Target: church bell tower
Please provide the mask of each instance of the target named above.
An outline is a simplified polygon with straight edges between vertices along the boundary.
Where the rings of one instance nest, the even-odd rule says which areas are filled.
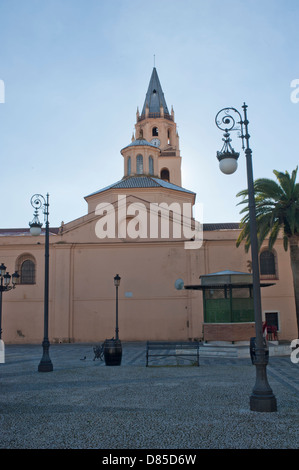
[[[121,152],[124,157],[125,176],[146,174],[169,182],[177,186],[181,186],[181,159],[179,147],[179,139],[174,118],[174,113],[173,109],[169,112],[164,96],[157,72],[154,66],[152,73],[141,114],[137,108],[135,131],[135,135],[132,139],[132,144],[121,150]]]

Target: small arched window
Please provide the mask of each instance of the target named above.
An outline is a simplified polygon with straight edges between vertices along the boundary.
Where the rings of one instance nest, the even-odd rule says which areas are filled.
[[[20,284],[35,284],[36,282],[36,264],[35,260],[33,256],[29,254],[24,254],[19,257],[17,261],[16,268],[20,276],[19,281]]]
[[[276,278],[277,276],[276,263],[275,255],[272,251],[268,250],[265,250],[260,253],[260,273],[263,278]]]
[[[131,158],[129,155],[127,162],[127,175],[129,176],[131,173]]]
[[[136,162],[136,173],[139,174],[143,174],[143,156],[141,155],[137,155]]]
[[[169,182],[169,170],[166,168],[165,168],[161,170],[161,179]]]
[[[159,135],[158,132],[158,127],[153,127],[152,132],[152,136],[158,136]]]
[[[153,157],[151,156],[149,156],[149,174],[152,175],[154,174],[154,166]]]

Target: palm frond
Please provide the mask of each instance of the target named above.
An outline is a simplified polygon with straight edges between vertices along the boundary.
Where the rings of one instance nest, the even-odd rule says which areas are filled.
[[[266,178],[257,179],[254,183],[255,205],[258,243],[259,248],[265,239],[269,236],[269,247],[273,247],[281,230],[283,234],[283,240],[284,248],[287,249],[288,245],[288,237],[299,234],[299,185],[296,181],[298,166],[290,175],[287,171],[281,172],[274,170],[277,181]],[[236,195],[243,198],[237,205],[245,205],[239,212],[242,216],[240,224],[241,231],[237,241],[237,247],[244,241],[245,243],[245,250],[248,251],[250,244],[250,219],[249,206],[248,189],[244,189]]]
[[[283,193],[282,189],[281,188],[278,183],[277,183],[273,180],[265,178],[260,178],[262,179],[257,179],[254,183],[254,189],[255,195],[258,195],[262,197],[266,197],[274,200],[278,200],[282,197]]]
[[[273,247],[277,239],[278,234],[280,230],[280,226],[281,226],[278,220],[274,223],[274,224],[271,230],[271,232],[269,238],[269,249],[271,250]]]

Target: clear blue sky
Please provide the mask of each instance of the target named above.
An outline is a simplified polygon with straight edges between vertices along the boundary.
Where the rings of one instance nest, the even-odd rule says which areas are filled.
[[[247,186],[245,158],[241,153],[238,171],[230,177],[219,172],[216,151],[222,148],[222,135],[215,125],[215,115],[222,107],[231,106],[241,109],[244,100],[248,105],[249,128],[253,153],[254,177],[274,177],[273,169],[290,172],[298,165],[299,143],[299,104],[291,101],[291,81],[299,78],[299,0],[168,0],[142,2],[138,0],[0,0],[0,79],[5,83],[5,103],[0,103],[0,122],[1,196],[0,228],[27,227],[33,213],[29,198],[35,193],[50,194],[50,224],[56,226],[87,214],[85,196],[119,180],[123,175],[123,162],[120,150],[130,143],[135,124],[137,107],[142,108],[152,69],[154,53],[157,69],[168,107],[173,105],[180,138],[184,187],[197,193],[197,201],[204,204],[204,222],[236,222],[240,219],[236,193]],[[233,144],[234,150],[241,150],[241,141],[235,133]]]

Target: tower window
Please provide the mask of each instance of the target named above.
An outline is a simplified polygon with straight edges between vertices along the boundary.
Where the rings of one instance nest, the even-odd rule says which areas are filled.
[[[152,175],[154,174],[154,166],[153,157],[151,156],[149,156],[149,174]]]
[[[155,127],[152,129],[152,136],[158,136],[159,134],[158,133],[158,129],[159,128]]]
[[[129,176],[131,173],[131,158],[129,155],[127,162],[127,175]]]
[[[143,174],[143,156],[141,155],[137,155],[136,162],[136,170],[137,174]]]
[[[166,168],[165,168],[161,170],[161,179],[169,182],[169,170]]]

